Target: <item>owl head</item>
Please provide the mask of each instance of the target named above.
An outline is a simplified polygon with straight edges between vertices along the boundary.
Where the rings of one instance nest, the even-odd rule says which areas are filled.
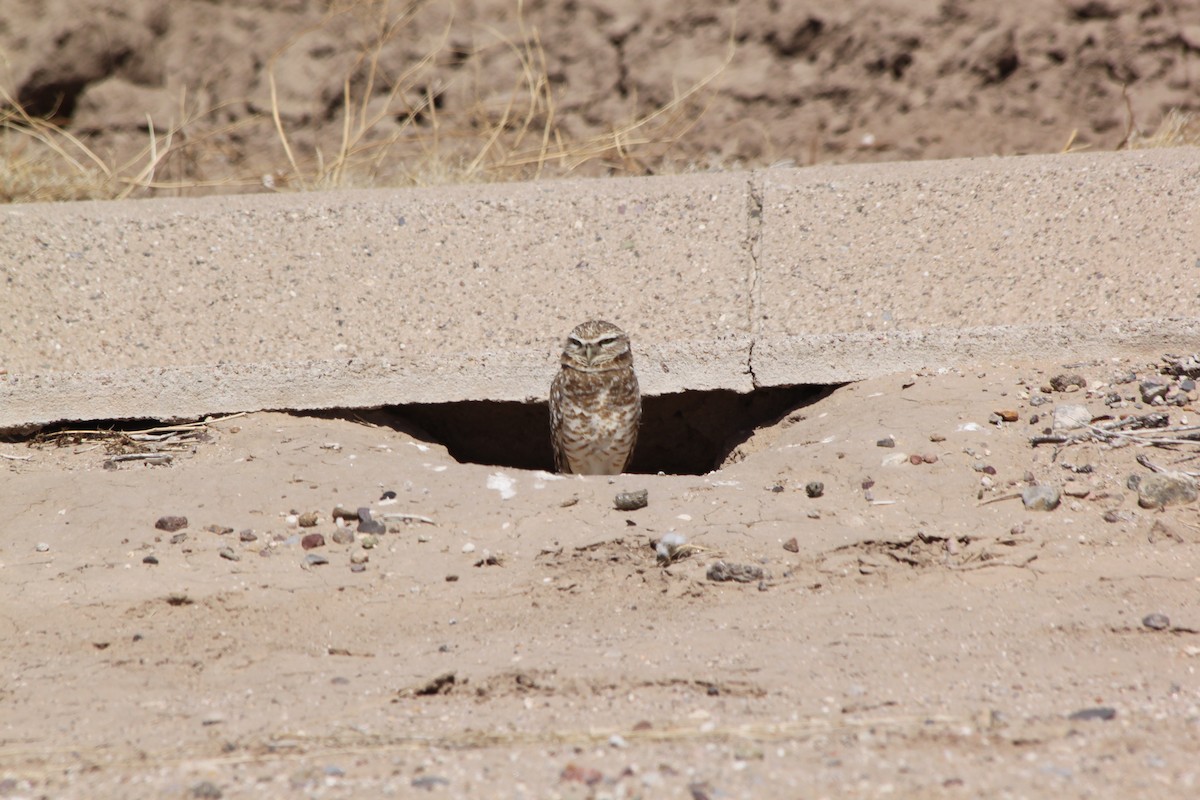
[[[626,367],[633,363],[629,340],[625,332],[611,323],[600,320],[591,320],[576,326],[567,337],[561,361],[563,366],[586,372],[597,372]]]

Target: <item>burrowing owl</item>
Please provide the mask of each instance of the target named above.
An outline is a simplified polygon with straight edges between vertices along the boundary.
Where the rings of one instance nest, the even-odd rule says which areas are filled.
[[[561,358],[561,368],[551,385],[550,400],[551,431],[556,470],[563,473],[612,475],[622,473],[630,462],[636,441],[641,412],[641,400],[628,337],[622,330],[609,322],[594,320],[579,324],[568,336]]]

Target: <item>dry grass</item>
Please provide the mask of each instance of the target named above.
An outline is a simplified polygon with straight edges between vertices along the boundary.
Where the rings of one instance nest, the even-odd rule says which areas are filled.
[[[0,87],[0,100],[5,105],[0,110],[0,202],[31,202],[94,199],[112,199],[126,197],[153,176],[154,168],[170,148],[170,135],[162,143],[152,131],[146,151],[136,159],[122,163],[109,163],[100,157],[82,140],[52,121],[32,116]]]
[[[1128,149],[1143,149],[1194,146],[1200,146],[1200,116],[1177,109],[1171,109],[1163,118],[1154,132],[1149,134],[1143,134],[1135,130],[1128,137],[1127,145]]]
[[[238,123],[244,139],[263,144],[253,171],[217,152],[231,132],[229,123],[217,124],[214,109],[186,109],[185,96],[179,99],[181,122],[162,132],[147,115],[143,141],[122,157],[100,155],[93,141],[51,121],[30,115],[9,94],[0,94],[0,202],[29,202],[241,191],[442,184],[532,179],[576,173],[586,166],[595,174],[647,174],[684,137],[705,110],[703,95],[732,58],[732,47],[720,67],[660,107],[612,126],[608,133],[571,137],[558,110],[560,101],[538,30],[526,26],[519,2],[516,35],[484,30],[481,47],[470,53],[455,52],[448,43],[457,23],[451,19],[434,47],[393,74],[385,66],[385,53],[405,37],[422,3],[385,0],[350,0],[334,4],[317,24],[296,34],[269,60],[266,76],[270,89],[270,112]],[[276,71],[280,59],[308,34],[336,25],[360,31],[357,57],[343,77],[340,103],[332,123],[321,126],[290,118],[281,108]],[[480,80],[471,70],[445,68],[456,59],[463,62],[482,56],[511,65],[511,88],[505,97],[485,96],[478,86],[455,86],[458,96],[475,97],[474,103],[451,111],[440,108],[446,82]]]

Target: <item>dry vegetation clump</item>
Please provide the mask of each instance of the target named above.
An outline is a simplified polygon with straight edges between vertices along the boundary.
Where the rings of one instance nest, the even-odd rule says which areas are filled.
[[[1148,134],[1144,134],[1136,130],[1132,131],[1127,142],[1128,149],[1143,149],[1194,146],[1200,146],[1200,116],[1177,109],[1172,109],[1167,113],[1154,131]]]

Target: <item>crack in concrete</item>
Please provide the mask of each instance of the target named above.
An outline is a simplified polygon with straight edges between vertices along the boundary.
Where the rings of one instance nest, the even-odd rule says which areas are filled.
[[[763,228],[763,199],[762,172],[756,171],[750,173],[747,179],[747,210],[745,246],[749,256],[749,291],[747,313],[747,325],[750,336],[750,341],[746,356],[746,371],[749,375],[754,389],[760,386],[754,370],[754,349],[761,331],[761,306],[760,263]]]

